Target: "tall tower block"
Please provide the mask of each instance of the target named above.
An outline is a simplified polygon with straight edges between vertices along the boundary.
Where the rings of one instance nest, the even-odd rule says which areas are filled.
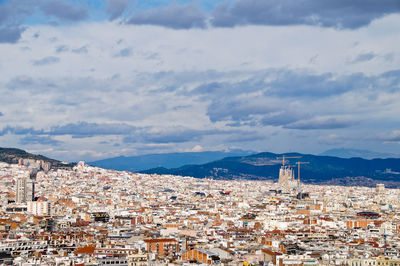
[[[16,184],[16,188],[15,199],[16,203],[23,203],[33,201],[35,189],[33,180],[29,179],[29,175],[26,177],[22,177],[17,179]]]

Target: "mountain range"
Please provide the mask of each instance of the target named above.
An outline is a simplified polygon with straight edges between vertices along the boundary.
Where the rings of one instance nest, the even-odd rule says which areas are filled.
[[[122,171],[141,171],[152,168],[160,167],[171,168],[175,168],[190,164],[202,164],[232,156],[242,156],[252,154],[248,151],[234,150],[229,152],[221,151],[190,152],[174,153],[152,154],[133,156],[127,156],[129,157],[121,156],[90,162],[87,163],[90,165],[107,169],[112,169]]]
[[[301,181],[305,183],[316,184],[346,185],[374,186],[378,183],[383,183],[390,187],[400,187],[400,158],[381,159],[343,158],[328,156],[321,156],[308,154],[292,153],[278,154],[266,152],[247,156],[229,157],[204,164],[196,165],[187,165],[177,168],[173,168],[169,169],[160,167],[147,170],[142,173],[168,174],[186,176],[192,176],[197,178],[232,179],[272,180],[277,181],[282,160],[278,159],[284,155],[288,157],[301,157],[299,158],[290,158],[286,159],[286,164],[295,166],[295,163],[299,161],[309,163],[307,164],[301,164]]]
[[[204,164],[225,158],[226,157],[244,156],[254,154],[255,152],[239,150],[227,151],[229,152],[219,151],[189,152],[173,153],[151,154],[132,156],[122,156],[110,158],[89,162],[87,164],[107,169],[112,169],[122,171],[142,171],[155,168],[178,168],[187,165],[193,165]],[[343,158],[349,158],[358,157],[366,159],[385,158],[400,158],[400,155],[398,155],[387,153],[382,153],[366,150],[340,148],[338,149],[334,149],[328,150],[320,154],[322,156],[329,156]]]

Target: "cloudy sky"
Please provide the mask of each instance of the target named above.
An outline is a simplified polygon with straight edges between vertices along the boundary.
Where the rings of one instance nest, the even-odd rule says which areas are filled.
[[[399,153],[400,141],[400,0],[238,0],[234,1],[202,0],[194,1],[130,0],[0,0],[0,146],[20,148],[66,161],[91,160],[116,156],[179,151],[224,150],[240,149],[257,151],[319,153],[332,148],[342,147]]]

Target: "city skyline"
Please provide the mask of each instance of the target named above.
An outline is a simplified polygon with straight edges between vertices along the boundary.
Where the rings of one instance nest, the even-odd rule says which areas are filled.
[[[39,164],[44,164],[39,160],[20,160],[18,164],[0,163],[0,199],[2,209],[0,251],[2,264],[73,265],[118,265],[125,266],[142,265],[189,265],[196,262],[206,265],[395,265],[400,263],[399,236],[400,232],[399,211],[400,190],[388,188],[382,183],[366,186],[344,186],[298,183],[293,187],[287,182],[276,182],[276,176],[269,180],[222,180],[166,175],[136,173],[103,169],[80,162],[72,167],[53,169],[37,172],[33,180],[26,179]],[[28,190],[28,180],[37,190]],[[27,202],[19,202],[19,191]],[[32,200],[25,198],[26,192],[33,196]]]
[[[400,87],[400,29],[400,4],[396,1],[343,1],[308,1],[307,6],[297,1],[254,1],[250,0],[228,1],[75,1],[41,0],[33,4],[29,1],[0,1],[0,90],[0,147],[16,147],[66,161],[93,160],[121,155],[169,152],[242,149],[255,151],[319,153],[332,148],[341,147],[396,153],[400,143],[399,113]]]

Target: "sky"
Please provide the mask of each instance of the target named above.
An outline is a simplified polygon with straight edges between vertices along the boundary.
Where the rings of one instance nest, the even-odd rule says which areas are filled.
[[[0,0],[0,147],[16,147],[64,161],[94,160],[111,157],[157,153],[240,149],[253,151],[318,153],[335,148],[361,149],[400,154],[400,0],[233,0],[229,1],[207,0],[168,1],[164,0]]]

